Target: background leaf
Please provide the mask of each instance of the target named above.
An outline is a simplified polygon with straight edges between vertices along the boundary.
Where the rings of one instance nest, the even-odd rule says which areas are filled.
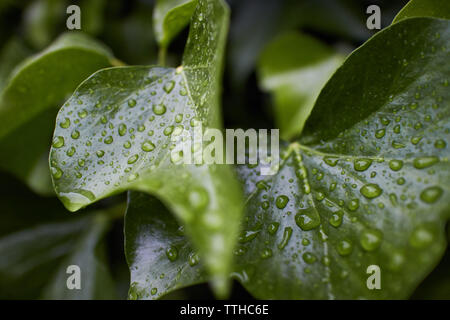
[[[130,192],[128,202],[125,227],[126,241],[126,253],[131,275],[130,299],[141,299],[158,298],[176,289],[207,281],[207,277],[204,271],[204,266],[200,264],[198,254],[193,250],[185,236],[184,231],[163,204],[156,199],[144,193]]]
[[[99,69],[110,65],[111,54],[96,42],[82,34],[70,33],[62,36],[52,45],[43,52],[28,59],[19,65],[9,77],[9,82],[2,92],[0,98],[0,120],[2,124],[0,128],[0,150],[5,156],[0,158],[0,167],[5,170],[11,172],[28,184],[34,191],[45,194],[49,193],[49,173],[48,169],[42,173],[42,160],[48,157],[48,148],[51,143],[51,136],[58,105],[75,89],[78,84],[92,73]],[[46,181],[42,180],[43,176],[47,177]]]
[[[411,0],[398,14],[394,19],[393,24],[407,18],[418,17],[432,17],[439,18],[450,19],[450,4],[448,1],[432,0]]]
[[[197,5],[197,0],[157,0],[154,11],[154,28],[156,37],[159,43],[162,48],[167,48],[173,38],[188,24]]]
[[[99,212],[87,214],[80,218],[68,214],[63,207],[52,199],[43,199],[18,186],[16,182],[2,175],[2,181],[9,184],[0,186],[2,206],[0,236],[0,253],[3,257],[0,261],[0,298],[5,299],[95,299],[114,298],[116,292],[107,266],[106,251],[102,243],[105,231],[109,230],[111,212]],[[81,267],[81,290],[68,290],[66,284],[67,275],[66,268],[73,263]],[[22,196],[26,196],[27,201],[23,201]]]
[[[343,61],[343,57],[316,40],[312,37],[295,32],[291,32],[283,35],[274,40],[264,51],[260,59],[258,68],[260,85],[263,89],[272,93],[275,106],[275,115],[276,125],[280,130],[282,139],[289,139],[300,134],[307,119],[321,90],[332,74]]]
[[[191,26],[182,66],[176,69],[153,67],[128,67],[107,69],[96,73],[81,85],[59,112],[56,123],[69,123],[69,126],[56,126],[50,162],[56,193],[70,211],[74,211],[110,195],[130,189],[144,191],[157,195],[177,216],[186,226],[186,230],[213,277],[213,284],[220,296],[227,293],[227,276],[231,266],[232,252],[235,241],[241,213],[241,192],[230,167],[222,165],[207,166],[182,164],[179,159],[174,158],[171,148],[181,141],[183,128],[193,136],[197,124],[201,124],[206,128],[217,128],[221,124],[219,105],[219,84],[228,19],[228,10],[222,1],[199,1]]]

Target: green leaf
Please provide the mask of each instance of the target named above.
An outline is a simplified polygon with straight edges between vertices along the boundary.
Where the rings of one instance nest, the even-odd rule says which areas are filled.
[[[133,67],[113,68],[99,71],[82,84],[59,112],[57,122],[70,125],[56,127],[50,157],[50,163],[56,193],[70,211],[75,211],[101,199],[129,189],[144,191],[158,196],[186,226],[186,230],[213,277],[213,284],[221,297],[227,293],[227,276],[231,267],[232,255],[242,209],[240,188],[231,167],[222,165],[192,165],[180,163],[179,154],[171,151],[171,147],[181,143],[183,129],[193,137],[200,124],[205,128],[216,128],[220,127],[219,85],[228,20],[228,9],[222,1],[206,0],[199,2],[193,20],[182,64],[178,69],[154,67]]]
[[[351,55],[324,88],[306,125],[303,139],[284,148],[279,174],[262,183],[252,170],[244,169],[247,194],[251,195],[248,206],[253,217],[244,228],[247,232],[257,232],[258,236],[250,244],[251,250],[239,260],[244,284],[256,297],[273,298],[406,298],[432,269],[446,247],[444,228],[449,216],[448,186],[450,181],[447,142],[449,138],[448,123],[449,108],[448,71],[442,68],[448,56],[447,42],[450,34],[449,22],[423,18],[406,20],[379,33]],[[382,290],[369,290],[366,286],[368,265],[379,265],[382,271]],[[277,232],[272,236],[269,231],[275,228],[273,224],[279,224]]]
[[[157,0],[154,11],[154,29],[156,37],[161,47],[167,48],[174,37],[188,24],[197,5],[197,0]]]
[[[444,253],[446,245],[445,226],[450,217],[449,187],[450,175],[448,157],[450,98],[448,88],[449,71],[443,68],[449,53],[446,43],[450,35],[449,21],[425,18],[416,18],[403,21],[382,31],[353,53],[325,86],[307,123],[304,137],[298,142],[282,144],[280,155],[281,161],[278,173],[270,178],[260,177],[260,167],[239,166],[239,173],[247,198],[247,211],[238,245],[235,249],[236,267],[232,276],[239,280],[256,298],[271,299],[389,299],[407,298],[434,267]],[[379,265],[381,272],[381,290],[368,290],[367,285],[367,268],[371,265]],[[176,239],[173,233],[165,242],[157,244],[161,248],[166,248]],[[186,260],[179,268],[189,268]],[[149,242],[143,242],[140,247],[145,247]]]
[[[307,119],[322,88],[343,60],[341,56],[313,38],[296,32],[290,32],[284,34],[273,41],[264,51],[259,62],[258,70],[260,85],[263,89],[270,92],[274,95],[276,125],[280,130],[282,139],[290,139],[300,134]]]
[[[26,47],[22,42],[22,41],[15,37],[8,41],[2,49],[0,56],[0,64],[2,67],[0,70],[0,90],[2,90],[6,84],[8,78],[10,74],[16,66],[30,54],[29,50]]]
[[[77,217],[68,214],[60,204],[54,199],[44,199],[14,186],[14,183],[2,176],[2,181],[8,182],[8,186],[3,186],[1,192],[2,213],[0,217],[0,253],[2,257],[0,261],[0,298],[5,299],[91,299],[114,298],[115,291],[112,285],[112,281],[106,265],[105,249],[101,244],[105,232],[110,226],[110,212],[97,212]],[[81,269],[81,290],[67,290],[66,281],[69,276],[66,272],[68,265],[78,265]]]
[[[415,17],[432,17],[437,18],[450,19],[450,4],[448,1],[436,0],[411,0],[398,14],[392,23],[396,23],[404,19]]]
[[[40,160],[48,155],[47,151],[51,142],[52,128],[59,103],[65,99],[76,87],[81,82],[91,74],[99,69],[110,65],[111,56],[109,52],[96,42],[82,34],[74,33],[69,33],[62,36],[43,52],[28,59],[15,68],[9,79],[8,83],[2,92],[0,98],[0,153],[5,156],[0,158],[0,167],[14,174],[26,182],[36,191],[42,193],[48,193],[47,184],[40,185],[42,181],[35,179],[36,175],[42,175],[40,169]]]
[[[23,12],[23,30],[25,39],[35,48],[39,50],[50,44],[60,26],[64,25],[66,15],[65,14],[67,6],[69,5],[67,0],[36,0],[26,7],[26,8]]]
[[[128,208],[125,219],[125,232],[126,236],[125,251],[130,268],[131,278],[130,299],[151,299],[158,298],[174,290],[195,284],[208,281],[204,271],[204,267],[199,261],[198,255],[191,247],[184,234],[184,230],[161,202],[145,193],[129,192]]]
[[[420,285],[414,293],[411,299],[430,300],[450,300],[450,275],[449,271],[450,265],[450,251],[447,247],[446,253],[443,258],[439,264],[425,280]]]

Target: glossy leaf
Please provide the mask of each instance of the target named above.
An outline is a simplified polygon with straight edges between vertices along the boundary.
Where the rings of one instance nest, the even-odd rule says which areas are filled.
[[[437,18],[450,19],[450,2],[446,1],[438,0],[411,0],[398,14],[394,19],[393,24],[407,18],[418,17],[433,17]]]
[[[48,184],[42,182],[41,178],[35,179],[37,175],[41,174],[41,159],[48,157],[48,148],[51,143],[52,129],[57,111],[57,107],[76,87],[81,82],[91,74],[99,69],[110,65],[111,56],[109,52],[96,42],[81,34],[68,33],[62,36],[52,45],[43,52],[28,59],[15,68],[14,72],[9,76],[7,85],[2,92],[0,98],[0,120],[2,124],[0,128],[0,152],[5,156],[0,159],[0,168],[13,173],[23,180],[37,192],[48,193]]]
[[[186,226],[186,230],[213,277],[213,284],[220,296],[227,293],[227,276],[231,267],[232,249],[235,243],[241,212],[241,191],[231,168],[223,165],[205,165],[183,164],[178,154],[171,151],[187,132],[193,138],[195,127],[216,128],[220,126],[219,85],[228,18],[228,9],[222,1],[206,0],[198,2],[183,60],[183,65],[176,69],[155,67],[128,67],[107,69],[96,73],[81,85],[59,112],[50,157],[50,162],[56,193],[70,211],[74,211],[113,194],[131,189],[143,191],[157,195],[176,215]]]
[[[204,267],[199,261],[198,254],[193,250],[184,234],[184,230],[160,201],[144,193],[130,192],[128,202],[128,207],[125,220],[126,245],[125,250],[130,268],[131,278],[130,299],[153,299],[158,298],[176,289],[207,281],[207,277],[204,271]]]
[[[154,28],[157,39],[161,47],[167,48],[171,41],[189,22],[197,4],[197,0],[157,0],[154,11]]]
[[[305,134],[299,142],[282,144],[280,169],[276,175],[268,178],[259,176],[260,168],[239,167],[239,176],[245,187],[247,211],[238,245],[235,249],[236,267],[232,276],[239,280],[256,298],[273,299],[392,299],[407,298],[433,268],[444,253],[446,245],[445,225],[449,218],[448,186],[450,181],[448,157],[450,99],[448,88],[448,70],[441,67],[449,53],[445,45],[450,35],[449,22],[435,19],[415,18],[398,23],[379,33],[351,55],[324,88],[306,125]],[[379,266],[381,271],[381,290],[369,290],[367,284],[369,276],[367,269],[372,265]],[[165,243],[160,243],[161,250],[176,238],[173,234]],[[180,268],[188,268],[187,260]],[[339,114],[341,121],[333,121]]]
[[[264,51],[259,62],[259,78],[260,84],[263,89],[272,93],[275,106],[275,113],[276,125],[280,130],[282,139],[290,139],[300,134],[307,119],[322,88],[343,60],[341,56],[313,38],[309,36],[294,32],[289,32],[274,40]]]

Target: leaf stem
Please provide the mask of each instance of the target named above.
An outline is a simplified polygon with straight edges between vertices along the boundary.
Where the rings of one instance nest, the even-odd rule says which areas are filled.
[[[158,57],[158,64],[163,67],[166,66],[166,62],[167,50],[166,46],[161,46],[159,50]]]

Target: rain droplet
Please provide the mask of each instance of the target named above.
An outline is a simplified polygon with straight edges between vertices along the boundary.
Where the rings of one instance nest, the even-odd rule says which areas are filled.
[[[431,204],[431,203],[435,203],[441,197],[443,193],[443,191],[440,187],[436,186],[432,186],[432,187],[427,188],[421,192],[420,197],[420,198],[423,202]]]
[[[350,255],[353,249],[353,246],[350,240],[348,240],[344,239],[339,242],[336,248],[340,256],[346,256]]]
[[[446,148],[446,142],[444,140],[440,139],[436,141],[434,145],[436,147],[434,148],[442,149]]]
[[[155,145],[149,140],[145,141],[142,145],[142,147],[141,147],[144,152],[150,152],[154,150],[155,149]]]
[[[336,228],[340,226],[342,223],[343,218],[343,214],[344,214],[342,210],[340,210],[338,211],[333,213],[329,220],[329,222],[332,226]]]
[[[164,86],[164,91],[169,94],[173,89],[175,85],[175,82],[171,80],[172,81],[167,82]]]
[[[166,108],[163,104],[159,104],[157,105],[153,105],[153,112],[157,115],[162,115],[166,112]]]
[[[137,103],[135,99],[131,99],[129,100],[128,101],[128,106],[131,108],[135,107]]]
[[[172,262],[174,262],[178,257],[178,251],[176,247],[175,246],[171,246],[166,249],[166,255],[168,259]]]
[[[377,230],[364,230],[361,235],[360,239],[360,243],[363,249],[367,251],[373,251],[377,249],[380,245],[383,237],[381,232]]]
[[[366,170],[371,166],[372,162],[372,160],[368,159],[356,159],[354,162],[354,169],[361,172]]]
[[[109,137],[105,138],[104,143],[107,144],[111,144],[113,141],[113,137],[111,136],[107,136]]]
[[[433,242],[433,238],[434,238],[433,234],[429,230],[424,227],[418,227],[418,228],[414,230],[410,237],[409,241],[411,245],[412,246],[419,249],[427,247]]]
[[[371,199],[375,198],[381,195],[383,190],[376,184],[365,184],[360,190],[361,194],[366,197],[366,198]]]
[[[284,249],[289,242],[290,238],[291,238],[292,234],[293,231],[291,227],[287,227],[284,229],[283,236],[283,237],[281,241],[278,245],[279,250],[280,250]]]
[[[415,158],[413,163],[415,168],[420,169],[428,168],[429,167],[439,162],[439,158],[434,156],[430,156],[426,157]]]
[[[403,165],[403,161],[399,160],[391,160],[389,163],[389,165],[390,169],[394,171],[398,171],[402,169]]]
[[[306,231],[311,230],[319,226],[320,224],[320,217],[316,211],[311,209],[306,209],[298,212],[295,217],[296,224],[303,230]]]
[[[60,123],[60,127],[64,129],[70,128],[69,127],[71,123],[70,119],[69,118],[65,118],[63,122]]]
[[[52,145],[55,148],[62,148],[65,144],[64,138],[62,136],[58,136],[54,138]]]
[[[281,195],[276,198],[276,204],[277,208],[282,209],[284,209],[289,201],[289,199],[288,197],[284,195]]]
[[[137,155],[134,155],[129,158],[127,163],[129,164],[133,164],[138,160],[139,156],[140,155],[135,154]]]
[[[124,124],[120,124],[118,130],[118,132],[120,136],[124,136],[126,134],[127,130],[127,126]]]

